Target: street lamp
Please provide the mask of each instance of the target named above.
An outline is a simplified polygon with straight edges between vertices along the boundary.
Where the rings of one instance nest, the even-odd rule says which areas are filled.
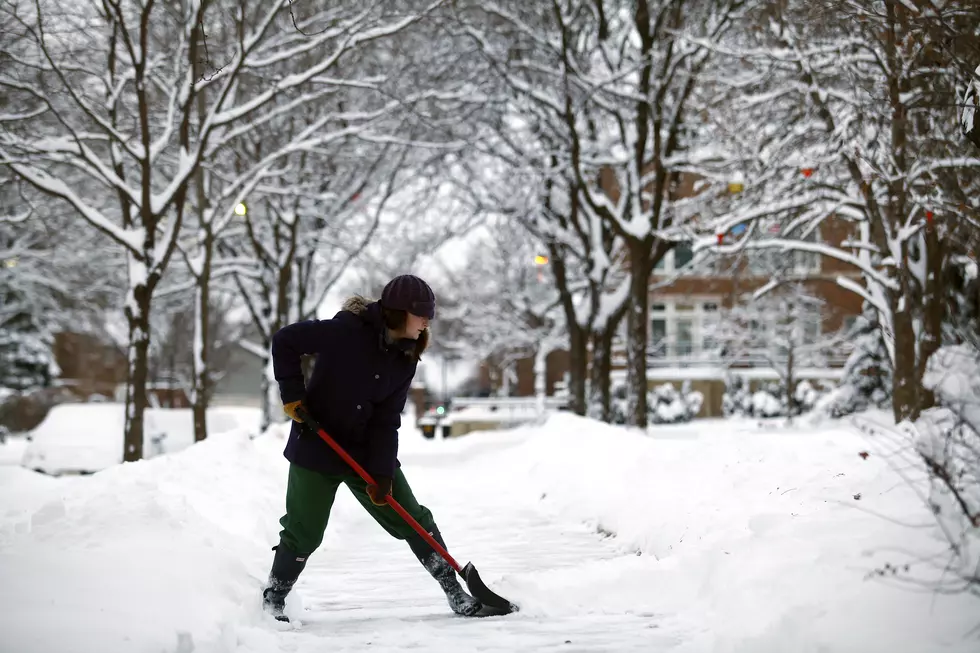
[[[728,182],[728,192],[731,194],[736,194],[741,193],[744,189],[744,175],[740,172],[736,172]]]
[[[235,206],[234,211],[236,215],[241,216],[245,216],[247,213],[247,206],[242,201]]]
[[[537,278],[538,283],[543,283],[544,279],[543,271],[543,267],[548,264],[549,260],[547,256],[538,254],[534,258],[534,264],[538,267]]]

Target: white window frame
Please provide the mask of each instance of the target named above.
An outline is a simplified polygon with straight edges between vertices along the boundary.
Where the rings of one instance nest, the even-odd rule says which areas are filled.
[[[691,246],[691,243],[680,243],[666,253],[660,261],[660,266],[655,268],[653,274],[664,276],[677,273],[679,269],[676,263],[676,258],[675,254],[678,246],[683,245]],[[708,266],[703,266],[700,268],[695,268],[683,273],[682,276],[699,277],[714,276],[714,271]]]
[[[651,334],[653,320],[660,319],[665,320],[665,340],[667,344],[665,359],[682,359],[695,357],[703,354],[706,328],[711,316],[718,314],[722,307],[721,296],[666,296],[660,295],[651,301],[649,315],[649,325]],[[678,319],[690,318],[692,323],[691,336],[691,351],[686,354],[677,354]],[[693,305],[693,311],[678,310],[678,305],[682,306]],[[713,310],[705,310],[705,304],[713,304],[717,307]],[[655,310],[653,306],[664,305],[664,310]]]

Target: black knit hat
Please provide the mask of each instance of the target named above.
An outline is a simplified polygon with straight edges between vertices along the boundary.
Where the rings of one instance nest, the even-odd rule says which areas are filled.
[[[435,311],[435,296],[428,284],[420,278],[413,275],[401,275],[392,279],[383,290],[380,302],[382,306],[389,309],[406,311],[418,316],[433,320]]]

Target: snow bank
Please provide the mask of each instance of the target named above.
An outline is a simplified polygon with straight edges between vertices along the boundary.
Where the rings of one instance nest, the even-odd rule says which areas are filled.
[[[876,444],[845,428],[759,431],[754,421],[714,420],[651,429],[650,435],[558,413],[543,426],[477,434],[450,440],[426,440],[415,430],[406,430],[402,456],[417,496],[431,507],[455,553],[478,564],[488,585],[525,608],[512,618],[475,622],[452,619],[432,582],[421,573],[402,544],[385,537],[345,492],[338,496],[327,544],[293,595],[315,606],[298,629],[277,625],[260,612],[259,593],[269,568],[283,506],[287,464],[281,455],[287,423],[254,440],[238,428],[155,460],[117,465],[90,477],[46,478],[38,484],[27,483],[23,468],[0,489],[0,629],[3,652],[275,653],[332,650],[570,650],[760,653],[812,652],[905,653],[976,650],[976,601],[913,591],[864,576],[871,570],[937,551],[933,518],[883,461]],[[286,608],[295,616],[302,606],[291,602]]]
[[[22,466],[50,474],[99,471],[122,462],[125,415],[125,405],[121,403],[90,403],[86,404],[64,404],[53,407],[40,425],[31,432],[32,440],[25,449]],[[194,443],[192,409],[165,409],[149,408],[144,413],[144,457],[151,458],[164,453],[179,451]],[[207,414],[209,434],[215,435],[241,428],[257,430],[259,419],[259,409],[227,408],[211,408]]]
[[[236,628],[260,617],[256,597],[271,560],[270,543],[277,540],[278,524],[269,516],[281,513],[285,478],[280,439],[255,443],[244,430],[219,434],[180,453],[113,467],[91,477],[56,480],[47,502],[25,515],[15,499],[5,494],[6,513],[0,532],[0,625],[4,651],[36,652],[61,651],[104,653],[118,651],[189,652],[188,643],[194,643],[198,650],[234,650]]]
[[[933,519],[915,493],[885,463],[880,443],[866,440],[841,424],[837,429],[760,431],[749,421],[704,420],[696,424],[653,428],[648,435],[560,413],[539,430],[528,429],[526,442],[485,461],[485,475],[501,469],[515,482],[514,502],[532,496],[544,510],[586,523],[598,533],[614,537],[624,551],[652,559],[639,573],[657,611],[695,615],[693,627],[707,629],[684,650],[773,652],[798,651],[975,651],[976,601],[970,597],[944,597],[864,578],[887,562],[897,566],[913,560],[909,575],[928,580],[942,572],[915,556],[943,553]],[[518,593],[529,584],[526,580],[500,588]]]

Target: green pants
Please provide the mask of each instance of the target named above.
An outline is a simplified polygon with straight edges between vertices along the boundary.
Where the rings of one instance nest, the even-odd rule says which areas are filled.
[[[321,545],[337,490],[341,484],[346,484],[356,499],[389,534],[398,539],[405,540],[418,534],[389,505],[378,506],[371,502],[366,490],[367,484],[354,473],[335,475],[328,475],[291,464],[289,469],[286,502],[286,513],[280,520],[283,529],[280,533],[281,542],[292,551],[309,555]],[[431,532],[435,525],[431,512],[417,501],[401,469],[397,469],[392,482],[392,497],[425,529]]]

